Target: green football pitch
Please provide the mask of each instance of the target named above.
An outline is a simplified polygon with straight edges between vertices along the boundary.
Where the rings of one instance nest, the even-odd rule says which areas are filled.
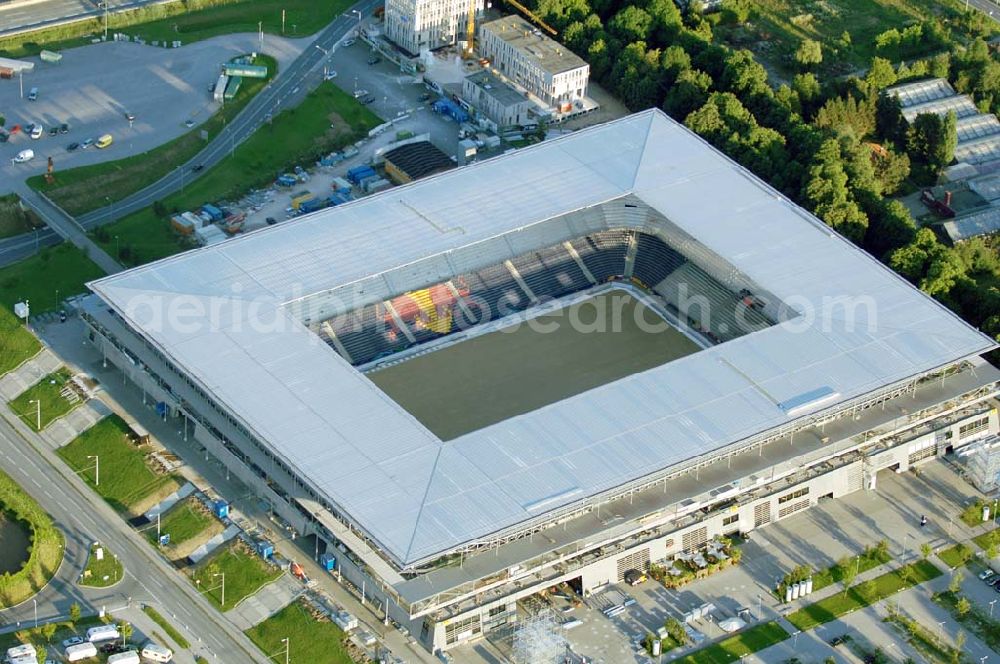
[[[696,352],[699,347],[655,312],[623,290],[614,289],[524,322],[469,339],[368,374],[369,379],[440,438],[449,440],[478,429]]]

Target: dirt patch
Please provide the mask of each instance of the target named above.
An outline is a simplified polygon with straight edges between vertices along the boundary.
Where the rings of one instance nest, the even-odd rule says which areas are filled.
[[[144,514],[163,500],[174,493],[181,486],[181,482],[175,477],[171,477],[164,485],[132,506],[127,513],[132,517],[140,516]],[[155,464],[150,463],[150,467],[159,475],[165,474],[158,471]]]
[[[224,531],[223,523],[215,518],[207,506],[195,496],[190,496],[176,505],[173,509],[182,509],[186,507],[198,513],[209,517],[210,524],[197,535],[175,546],[171,545],[164,549],[165,555],[172,561],[184,560],[194,551],[210,539]]]

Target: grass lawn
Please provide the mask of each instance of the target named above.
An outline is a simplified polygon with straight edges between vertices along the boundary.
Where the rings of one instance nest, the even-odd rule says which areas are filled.
[[[281,576],[282,572],[276,567],[268,564],[253,552],[245,543],[237,539],[199,565],[192,575],[192,580],[214,605],[225,611],[232,608],[246,597],[253,594],[263,586]],[[222,580],[219,574],[225,574],[225,606],[222,605]]]
[[[886,549],[875,546],[868,546],[860,555],[851,558],[852,571],[856,570],[860,574],[891,561],[891,556]],[[840,583],[843,578],[843,570],[838,563],[822,570],[817,571],[812,574],[813,584],[813,592],[835,583]],[[773,593],[780,601],[784,601],[784,585],[782,585]]]
[[[279,172],[294,164],[313,161],[317,156],[341,147],[367,134],[368,130],[380,124],[381,120],[351,96],[325,81],[297,107],[281,113],[242,144],[236,146],[235,157],[227,158],[184,189],[163,199],[162,204],[169,211],[194,209],[207,202],[237,198],[250,189],[270,184]],[[151,207],[139,211],[103,228],[94,239],[112,254],[116,251],[116,236],[123,264],[137,265],[180,252],[191,246],[170,229],[169,219],[158,217]]]
[[[329,620],[317,620],[301,602],[294,602],[245,633],[265,654],[282,653],[276,660],[283,661],[286,644],[281,640],[288,638],[290,646],[288,652],[288,662],[296,664],[313,664],[319,662],[326,664],[351,664],[352,660],[343,644],[346,636],[342,630]]]
[[[160,533],[170,535],[170,545],[175,546],[194,538],[211,525],[214,520],[197,498],[189,497],[173,507],[161,516]],[[151,528],[147,532],[148,539],[155,544],[157,543],[156,530]]]
[[[219,35],[240,32],[256,32],[260,20],[264,31],[273,34],[281,34],[281,10],[286,9],[286,35],[291,36],[305,36],[319,30],[348,8],[351,3],[346,0],[336,0],[331,3],[316,3],[309,0],[245,0],[234,2],[223,0],[188,0],[109,14],[109,31],[140,36],[150,41],[178,40],[188,43]],[[87,44],[94,37],[103,33],[105,19],[101,17],[82,20],[67,25],[44,29],[0,39],[0,55],[14,58],[37,54],[44,48],[57,51]]]
[[[19,197],[15,194],[8,194],[0,197],[0,238],[13,236],[28,232],[43,225],[33,211],[22,209]]]
[[[0,608],[7,608],[24,602],[45,586],[59,568],[63,558],[64,538],[50,517],[11,477],[0,471],[0,508],[5,512],[7,517],[23,523],[30,532],[31,547],[27,559],[21,569],[12,574],[0,575]]]
[[[0,307],[12,312],[14,303],[26,300],[30,302],[30,314],[35,315],[45,312],[59,309],[59,303],[67,297],[85,292],[85,282],[104,276],[104,272],[74,245],[64,242],[54,247],[44,249],[36,255],[0,269]]]
[[[854,585],[845,592],[839,592],[787,615],[787,619],[799,630],[804,631],[833,620],[852,611],[862,608],[902,590],[940,576],[942,572],[933,564],[924,559],[874,578],[871,585],[867,582]],[[904,579],[903,570],[908,570],[909,578]]]
[[[38,353],[41,348],[41,343],[23,324],[13,313],[11,308],[0,305],[0,376],[7,373]]]
[[[963,523],[970,527],[975,527],[985,523],[982,518],[983,512],[983,508],[988,505],[983,499],[979,499],[964,508],[960,516]],[[990,504],[991,509],[990,513],[992,516],[992,505]]]
[[[153,493],[179,484],[175,476],[156,474],[147,463],[144,451],[133,444],[127,438],[128,426],[119,416],[112,415],[101,420],[58,451],[59,455],[89,484],[117,510],[125,512]],[[87,457],[99,456],[100,468],[100,485],[95,487],[95,461]]]
[[[967,563],[972,558],[973,552],[971,548],[964,544],[960,543],[938,552],[938,556],[949,568],[954,569]]]
[[[34,429],[38,424],[38,416],[40,412],[40,428],[43,429],[54,420],[66,414],[82,401],[73,404],[60,393],[71,377],[69,371],[63,367],[55,372],[44,377],[37,383],[9,403],[12,410]],[[32,401],[40,402],[40,408],[36,405]]]
[[[961,595],[945,591],[934,595],[933,600],[950,611],[954,619],[960,623],[967,629],[975,634],[987,644],[993,651],[1000,651],[1000,621],[991,619],[988,614],[982,610],[976,602],[971,603],[971,610],[963,616],[959,616],[957,609],[957,603]]]
[[[973,538],[973,540],[979,547],[985,551],[989,551],[992,546],[1000,546],[1000,527],[993,530]]]
[[[195,156],[207,143],[201,137],[202,131],[207,131],[210,140],[219,134],[223,129],[267,83],[276,72],[277,62],[273,57],[261,55],[255,60],[255,64],[265,64],[269,70],[268,79],[245,79],[236,97],[205,122],[182,136],[146,152],[121,159],[55,172],[53,183],[47,184],[43,175],[31,176],[26,182],[33,188],[43,192],[70,214],[77,216],[123,199],[157,181]]]
[[[676,660],[677,664],[726,664],[740,660],[744,656],[764,649],[787,639],[790,635],[776,622],[772,621],[751,627],[736,635]]]
[[[190,647],[190,643],[157,611],[149,605],[143,605],[143,612],[166,632],[166,633],[180,648],[187,649]]]
[[[80,585],[101,588],[113,585],[122,579],[124,570],[121,561],[105,547],[98,545],[91,545],[87,564],[81,576]],[[103,550],[103,556],[101,560],[97,559],[97,549]]]
[[[894,52],[879,52],[876,48],[875,37],[893,26],[902,31],[906,26],[939,17],[947,19],[955,37],[964,41],[972,32],[959,17],[965,5],[953,0],[800,0],[754,0],[750,30],[740,27],[726,34],[735,46],[749,46],[761,40],[773,46],[769,51],[761,53],[762,57],[781,69],[791,72],[795,66],[790,56],[804,39],[818,40],[823,47],[824,69],[831,73],[845,73],[855,67],[866,67],[876,54],[896,60],[898,55]],[[927,49],[917,49],[906,53],[907,60],[928,55],[942,49],[929,44]],[[850,43],[843,43],[842,36],[846,31],[850,36]],[[980,20],[981,25],[988,25],[988,21]]]

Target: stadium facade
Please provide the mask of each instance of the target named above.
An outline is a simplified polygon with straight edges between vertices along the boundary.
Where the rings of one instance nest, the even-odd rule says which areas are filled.
[[[263,497],[300,533],[316,533],[336,556],[340,571],[430,649],[447,649],[517,620],[517,600],[564,582],[584,594],[622,580],[625,572],[698,548],[716,536],[749,532],[831,498],[876,488],[879,472],[900,472],[1000,431],[994,402],[1000,373],[980,357],[995,344],[667,116],[655,109],[273,227],[92,282],[83,310],[89,340],[202,444]],[[696,351],[444,439],[375,385],[372,373],[480,339],[488,331],[559,308],[568,299],[613,290],[631,292],[698,346]],[[497,393],[486,380],[481,400],[487,409]]]

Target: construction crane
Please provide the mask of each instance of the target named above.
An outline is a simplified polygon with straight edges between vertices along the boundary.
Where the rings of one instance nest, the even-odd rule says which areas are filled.
[[[553,36],[557,36],[557,31],[543,21],[533,12],[516,0],[505,0],[506,3],[511,5],[524,14],[536,24]]]
[[[469,0],[467,24],[467,32],[466,57],[472,57],[474,48],[475,18],[477,0]]]

